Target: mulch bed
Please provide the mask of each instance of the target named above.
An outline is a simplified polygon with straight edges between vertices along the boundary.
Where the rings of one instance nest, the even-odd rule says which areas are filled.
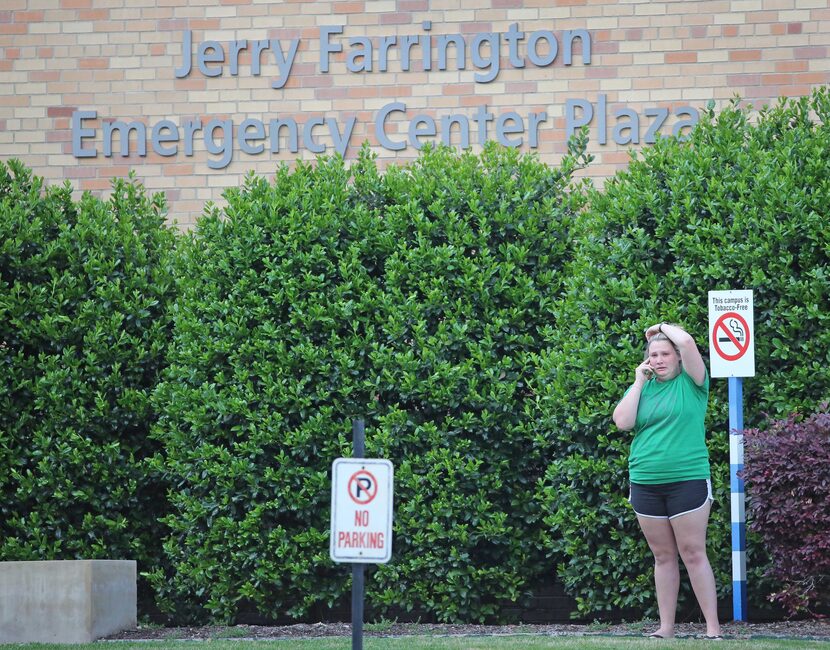
[[[413,635],[450,636],[479,636],[529,634],[553,636],[585,636],[608,635],[639,636],[656,628],[655,624],[634,623],[577,625],[573,624],[491,626],[473,625],[388,623],[388,624],[364,624],[364,636],[409,636]],[[109,636],[107,640],[195,640],[218,639],[280,639],[334,637],[351,637],[350,623],[317,623],[280,626],[241,625],[235,626],[160,627],[140,627]],[[722,624],[724,634],[727,638],[742,639],[770,637],[830,640],[830,623],[823,619],[754,623],[732,622]],[[706,633],[703,624],[677,624],[677,637],[692,637]]]

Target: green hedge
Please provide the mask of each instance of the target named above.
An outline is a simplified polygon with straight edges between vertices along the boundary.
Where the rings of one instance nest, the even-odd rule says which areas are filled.
[[[744,381],[744,425],[759,426],[768,418],[806,410],[830,396],[830,240],[827,223],[830,200],[830,97],[824,88],[807,98],[786,101],[751,120],[749,110],[734,103],[717,114],[708,109],[688,140],[662,139],[590,197],[590,209],[579,224],[578,249],[569,271],[567,296],[556,306],[560,335],[547,351],[541,429],[555,434],[557,451],[537,496],[549,511],[547,546],[558,563],[558,576],[578,599],[581,613],[654,604],[650,555],[627,506],[626,460],[630,434],[614,429],[609,413],[632,380],[634,367],[642,360],[643,332],[646,326],[663,320],[681,323],[694,335],[705,356],[708,352],[708,290],[753,289],[757,376]],[[713,379],[707,425],[711,446],[715,497],[709,546],[722,596],[731,590],[727,380]],[[754,605],[761,604],[767,585],[760,576],[767,562],[762,546],[750,537],[748,560]],[[691,591],[684,589],[686,605]]]
[[[390,458],[396,466],[395,561],[370,573],[368,601],[377,613],[411,608],[443,620],[481,620],[499,614],[498,602],[516,599],[545,565],[538,539],[542,513],[531,497],[534,483],[545,473],[547,442],[533,437],[535,357],[552,334],[553,300],[564,284],[560,269],[571,254],[570,229],[582,195],[568,192],[572,172],[584,162],[584,137],[557,171],[513,150],[489,146],[480,157],[443,148],[426,150],[414,165],[380,174],[366,148],[349,171],[339,158],[279,171],[273,184],[251,175],[240,190],[227,192],[228,209],[205,214],[186,247],[170,366],[155,400],[164,413],[155,436],[166,446],[157,466],[174,487],[165,550],[172,569],[151,576],[163,609],[179,619],[231,620],[251,608],[266,616],[303,616],[334,603],[349,590],[348,571],[328,559],[329,469],[335,457],[350,455],[350,418],[362,415],[367,425],[367,455]]]
[[[160,553],[158,514],[164,511],[166,487],[148,479],[144,459],[159,449],[148,436],[153,415],[150,402],[170,334],[168,309],[173,297],[171,258],[176,239],[175,231],[165,226],[165,206],[162,194],[150,197],[132,179],[114,181],[111,198],[104,202],[87,194],[75,203],[69,185],[48,188],[17,160],[0,165],[0,439],[0,560],[34,560],[92,558],[138,559],[141,570],[156,564]]]
[[[139,559],[160,608],[174,621],[232,621],[253,610],[268,618],[322,618],[348,595],[349,571],[328,559],[330,465],[336,457],[350,455],[350,421],[366,418],[368,455],[392,459],[397,470],[393,560],[368,571],[369,616],[410,615],[450,621],[495,621],[555,572],[586,617],[613,611],[653,612],[654,599],[649,552],[626,501],[628,435],[613,428],[610,415],[641,357],[643,328],[661,319],[683,323],[706,351],[708,290],[754,289],[757,376],[743,383],[747,427],[813,407],[830,396],[830,339],[828,289],[830,166],[827,89],[785,102],[754,117],[736,103],[717,114],[709,109],[687,141],[659,140],[598,191],[575,179],[590,160],[583,131],[556,169],[533,157],[490,144],[480,155],[428,147],[414,164],[380,173],[367,148],[350,168],[336,157],[279,169],[273,183],[250,174],[242,187],[226,192],[227,208],[209,207],[194,231],[179,239],[165,226],[163,197],[150,197],[133,180],[115,181],[111,200],[71,199],[70,187],[47,188],[16,161],[0,167],[0,460],[0,559],[131,557]],[[715,379],[708,417],[716,500],[710,546],[722,597],[731,589],[726,381]],[[760,576],[770,564],[760,543],[750,536],[749,563],[754,608],[773,587]],[[681,604],[691,611],[693,602],[685,586]]]

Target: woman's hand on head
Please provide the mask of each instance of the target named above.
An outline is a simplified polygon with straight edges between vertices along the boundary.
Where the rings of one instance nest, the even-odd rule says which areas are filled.
[[[663,324],[662,322],[653,325],[647,328],[646,329],[644,334],[647,341],[660,332],[660,328]]]

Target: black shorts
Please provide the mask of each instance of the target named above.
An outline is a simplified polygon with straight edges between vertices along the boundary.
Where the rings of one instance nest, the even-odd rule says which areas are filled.
[[[710,479],[699,479],[660,484],[641,484],[631,483],[629,500],[636,514],[643,517],[669,519],[698,510],[713,500],[712,494],[711,483]]]

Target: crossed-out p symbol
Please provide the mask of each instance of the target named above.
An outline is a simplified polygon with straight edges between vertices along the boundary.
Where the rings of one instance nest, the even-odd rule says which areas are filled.
[[[371,502],[377,494],[378,483],[374,476],[365,469],[361,469],[353,474],[350,478],[348,484],[349,495],[352,500],[359,505],[365,505]]]

